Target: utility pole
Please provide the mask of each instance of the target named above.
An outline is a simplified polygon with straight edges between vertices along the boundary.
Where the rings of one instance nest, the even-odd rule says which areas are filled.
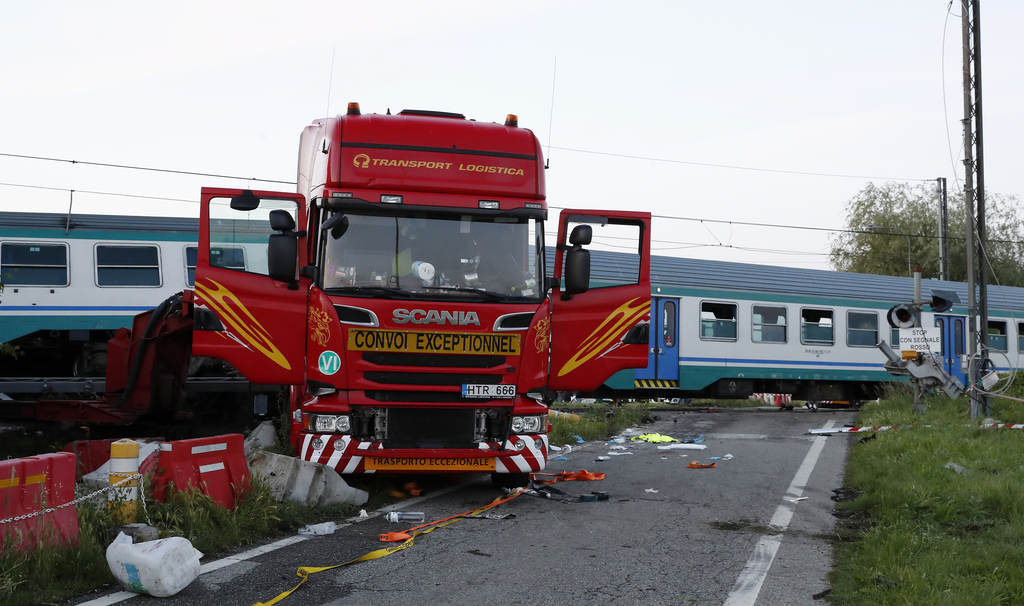
[[[948,243],[948,206],[946,180],[943,176],[936,179],[937,183],[937,192],[939,200],[939,237],[938,241],[939,249],[939,279],[945,281],[949,280],[949,273],[948,260],[949,256]]]
[[[964,138],[964,160],[965,178],[964,193],[967,224],[967,250],[969,306],[969,378],[972,388],[978,385],[979,374],[988,363],[988,323],[987,294],[985,284],[985,217],[981,69],[979,0],[961,0],[964,116],[963,120]],[[987,397],[971,389],[970,418],[977,418],[983,411],[986,417],[989,413]],[[977,220],[975,220],[975,201],[977,201]]]

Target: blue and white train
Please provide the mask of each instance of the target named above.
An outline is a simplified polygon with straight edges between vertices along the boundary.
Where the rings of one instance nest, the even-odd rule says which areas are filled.
[[[649,367],[618,373],[607,381],[602,392],[614,396],[741,398],[759,392],[790,394],[804,400],[856,400],[874,397],[879,386],[894,379],[883,370],[884,357],[875,343],[898,340],[886,321],[886,311],[895,304],[913,300],[913,279],[906,278],[656,256],[651,263],[652,303]],[[0,294],[0,341],[19,346],[21,358],[0,360],[0,376],[101,376],[105,346],[113,330],[129,324],[132,317],[193,284],[198,220],[181,218],[0,212],[0,281],[6,286]],[[990,306],[988,328],[992,360],[1000,370],[1017,369],[1024,361],[1024,288],[990,286]],[[968,334],[966,308],[962,304],[940,314],[924,311],[923,325],[941,328],[941,352],[948,372],[962,379]],[[637,279],[638,256],[593,250],[591,285],[617,284]],[[267,259],[240,246],[212,250],[223,266],[258,269]],[[966,284],[924,279],[922,291],[927,300],[933,291],[953,291],[966,302]]]

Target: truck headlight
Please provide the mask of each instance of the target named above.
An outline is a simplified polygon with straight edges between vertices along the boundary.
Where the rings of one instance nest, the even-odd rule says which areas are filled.
[[[351,428],[350,419],[349,415],[334,415],[314,414],[308,416],[309,421],[306,427],[307,430],[320,433],[345,433],[349,432]]]
[[[544,425],[544,415],[538,416],[516,416],[512,417],[511,430],[513,434],[521,434],[540,433]]]

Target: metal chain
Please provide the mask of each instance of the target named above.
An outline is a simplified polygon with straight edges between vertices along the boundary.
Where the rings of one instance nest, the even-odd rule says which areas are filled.
[[[50,513],[69,507],[93,498],[103,493],[118,489],[119,486],[133,479],[138,479],[140,484],[140,495],[143,508],[147,523],[152,525],[146,507],[144,493],[145,495],[144,477],[137,473],[131,474],[115,473],[109,474],[113,476],[124,476],[122,479],[111,485],[97,490],[89,494],[66,503],[31,513],[0,520],[0,524],[12,523]]]

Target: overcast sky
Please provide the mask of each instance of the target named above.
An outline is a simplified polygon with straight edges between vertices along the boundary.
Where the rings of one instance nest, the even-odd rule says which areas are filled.
[[[501,122],[509,112],[538,136],[549,156],[548,201],[551,207],[646,209],[657,215],[842,229],[846,202],[869,182],[948,179],[951,192],[962,178],[962,99],[959,0],[947,17],[948,0],[865,1],[601,2],[214,2],[162,4],[139,2],[8,2],[0,26],[0,153],[38,156],[293,181],[299,132],[313,119],[344,111],[347,101],[359,101],[364,114],[413,108],[460,112],[476,120]],[[66,211],[74,188],[74,212],[197,215],[197,204],[84,192],[105,192],[196,201],[201,185],[293,190],[294,186],[0,157],[0,210]],[[982,7],[986,189],[1023,198],[1020,171],[1024,90],[1024,2],[986,0]],[[652,235],[659,254],[827,269],[829,233],[656,218]]]

